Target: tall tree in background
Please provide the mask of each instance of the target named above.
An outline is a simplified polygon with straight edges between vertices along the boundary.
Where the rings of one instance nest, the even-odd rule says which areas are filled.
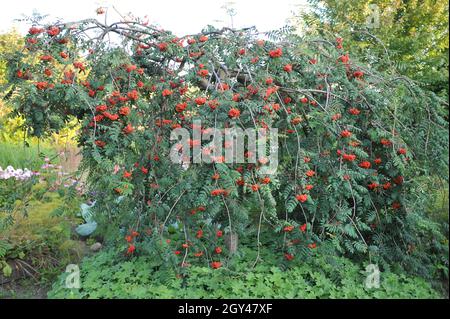
[[[390,72],[397,72],[419,82],[423,83],[425,87],[448,99],[448,72],[449,58],[448,19],[448,0],[376,0],[372,1],[360,0],[308,0],[312,10],[302,16],[306,22],[308,31],[320,34],[332,33],[341,36],[345,42],[345,49],[363,59],[372,66]]]

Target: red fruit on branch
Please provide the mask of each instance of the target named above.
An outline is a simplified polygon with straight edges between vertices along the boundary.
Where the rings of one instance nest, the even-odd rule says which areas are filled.
[[[208,70],[204,69],[200,69],[197,73],[199,76],[204,77],[208,76],[209,74]]]
[[[127,73],[131,73],[131,72],[136,70],[137,68],[137,66],[135,65],[130,65],[126,66],[126,71]]]
[[[47,34],[51,36],[52,37],[53,37],[59,34],[60,33],[60,29],[59,28],[55,26],[51,26],[51,27],[47,29]]]
[[[347,138],[351,136],[352,134],[351,132],[347,130],[343,130],[340,134],[341,137],[343,138]]]
[[[130,114],[130,112],[131,112],[129,107],[121,107],[119,110],[119,114],[123,116],[126,116]]]
[[[129,124],[123,129],[123,133],[127,135],[133,133],[134,131],[134,129],[131,124]]]
[[[368,161],[364,161],[360,163],[359,166],[360,167],[365,169],[369,169],[371,167],[371,163]]]
[[[41,62],[42,61],[49,62],[53,60],[53,57],[50,55],[44,55],[40,57]]]
[[[100,105],[96,107],[96,112],[101,112],[99,113],[104,112],[107,110],[107,106],[105,105]]]
[[[392,208],[395,210],[397,210],[401,208],[401,204],[399,202],[395,202],[392,204]]]
[[[230,86],[226,83],[219,83],[218,86],[218,90],[224,92],[222,91],[226,91],[230,89]]]
[[[309,177],[313,177],[315,175],[315,171],[311,170],[309,170],[306,172],[306,176]]]
[[[339,57],[339,59],[343,64],[347,64],[349,62],[349,58],[348,54],[344,55],[343,55]]]
[[[218,269],[222,266],[221,262],[217,261],[213,261],[212,263],[211,261],[211,267],[214,269]]]
[[[306,232],[307,228],[307,224],[305,223],[306,224],[302,224],[299,228],[301,232]]]
[[[208,106],[213,110],[215,110],[219,105],[219,103],[217,99],[213,99],[215,100],[212,100],[208,102]]]
[[[136,101],[138,98],[138,94],[137,90],[133,90],[127,93],[127,97],[131,100]]]
[[[362,71],[358,70],[359,71],[355,71],[353,74],[354,77],[359,79],[363,77],[364,75],[364,73]]]
[[[183,103],[179,103],[177,104],[175,110],[176,108],[176,112],[180,113],[184,111],[186,109],[187,105],[187,103],[185,102]]]
[[[285,253],[284,256],[287,261],[292,261],[294,259],[294,255],[287,253]]]
[[[308,195],[304,194],[298,194],[300,195],[296,195],[296,198],[299,202],[303,203],[307,201],[308,199]]]
[[[289,73],[292,72],[293,68],[294,67],[290,64],[286,64],[283,68],[283,70]]]
[[[85,69],[85,67],[83,63],[81,62],[74,62],[73,65],[75,68],[81,70],[79,71],[84,71]]]
[[[345,154],[344,153],[343,158],[346,161],[350,161],[350,162],[355,160],[356,159],[356,155],[352,154]]]
[[[281,48],[277,48],[277,49],[269,51],[269,56],[272,58],[277,58],[281,57],[283,53]]]
[[[397,152],[399,155],[406,155],[407,151],[405,148],[399,148]]]
[[[400,185],[402,184],[404,180],[403,176],[398,176],[393,179],[393,180],[395,184]]]
[[[392,144],[393,143],[389,140],[385,138],[382,138],[380,141],[381,144],[385,146],[391,146]]]
[[[28,44],[33,45],[38,43],[38,39],[34,38],[27,38],[27,40],[26,40]]]
[[[303,119],[299,116],[297,117],[292,119],[291,122],[292,125],[297,125],[303,121]]]
[[[211,195],[213,196],[217,196],[224,195],[227,193],[226,190],[222,189],[215,189],[211,191]]]
[[[348,110],[349,114],[354,115],[359,115],[361,111],[356,108],[351,108]]]
[[[239,118],[241,113],[239,109],[233,108],[231,108],[228,113],[228,116],[231,118]]]
[[[123,176],[123,178],[127,178],[127,179],[132,177],[132,173],[127,171],[124,171]]]
[[[101,15],[105,13],[106,11],[106,9],[102,7],[100,7],[96,9],[96,13],[97,15]]]
[[[198,97],[195,99],[195,103],[200,106],[200,105],[204,105],[205,104],[207,99],[204,97]]]
[[[130,244],[127,250],[127,254],[132,254],[134,253],[136,248],[135,247],[133,244]]]
[[[159,43],[158,46],[159,50],[162,52],[166,51],[168,47],[168,44],[164,42],[163,43]]]
[[[45,29],[36,27],[31,27],[28,32],[31,35],[36,35],[41,33],[45,31],[43,30]]]
[[[43,90],[49,87],[49,86],[48,82],[44,82],[46,81],[42,82],[36,82],[36,84],[35,84],[37,89],[39,90]]]
[[[98,147],[103,148],[105,145],[106,147],[106,142],[100,140],[96,140],[95,143]]]
[[[332,117],[332,120],[335,121],[336,121],[342,118],[342,115],[340,113],[336,113],[338,114],[334,114]]]

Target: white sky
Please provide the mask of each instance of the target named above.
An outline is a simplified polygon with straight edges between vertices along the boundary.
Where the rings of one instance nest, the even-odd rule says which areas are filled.
[[[108,21],[116,21],[120,19],[114,10],[113,6],[122,14],[132,13],[136,16],[143,17],[147,14],[151,24],[157,24],[167,30],[173,31],[178,36],[200,32],[202,28],[209,24],[220,27],[225,26],[231,26],[230,18],[222,7],[228,0],[150,0],[146,1],[122,0],[72,0],[68,1],[60,0],[12,0],[1,2],[0,21],[0,32],[9,31],[14,25],[19,31],[26,32],[29,26],[12,20],[21,18],[22,14],[31,15],[34,10],[41,14],[47,14],[54,18],[61,18],[65,21],[74,21],[87,18],[99,17],[102,21],[104,16],[97,16],[95,11],[99,6],[108,7]],[[288,19],[292,17],[294,12],[298,12],[300,8],[304,8],[307,0],[233,0],[236,13],[234,17],[234,28],[256,26],[259,31],[267,31],[279,28],[285,25]]]

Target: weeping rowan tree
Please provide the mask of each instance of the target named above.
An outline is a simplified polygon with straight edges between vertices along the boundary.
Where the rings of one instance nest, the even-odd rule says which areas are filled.
[[[127,255],[151,253],[178,267],[200,262],[217,268],[228,263],[236,244],[254,247],[256,263],[262,261],[259,252],[262,246],[270,247],[282,263],[296,264],[323,247],[331,247],[343,254],[368,257],[373,260],[401,261],[413,253],[416,240],[414,222],[427,205],[427,195],[417,182],[420,177],[436,174],[445,176],[448,168],[448,125],[444,119],[446,102],[423,90],[414,82],[402,76],[390,77],[372,71],[347,54],[344,39],[319,39],[296,35],[288,28],[263,34],[252,28],[242,30],[206,28],[199,34],[180,37],[137,20],[105,24],[92,20],[41,26],[36,24],[29,30],[23,50],[8,57],[10,91],[6,96],[14,102],[16,112],[26,117],[26,130],[37,136],[44,136],[60,129],[75,116],[80,122],[79,143],[84,157],[80,170],[96,203],[94,207],[101,232]],[[193,120],[201,120],[203,131],[209,128],[278,128],[278,165],[276,173],[269,176],[261,173],[267,161],[239,164],[227,163],[219,156],[211,163],[181,165],[171,161],[169,154],[172,144],[170,133],[175,128],[193,129]],[[192,139],[189,144],[205,146],[206,141]]]

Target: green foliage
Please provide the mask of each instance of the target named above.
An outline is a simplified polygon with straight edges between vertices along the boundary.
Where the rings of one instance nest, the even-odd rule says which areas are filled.
[[[378,248],[374,253],[373,257],[387,269],[394,269],[406,271],[420,276],[432,282],[434,286],[448,293],[449,248],[448,243],[449,234],[448,227],[448,190],[445,189],[447,182],[434,177],[422,177],[415,180],[415,191],[409,196],[411,201],[415,201],[419,206],[421,210],[411,210],[404,221],[398,223],[401,230],[400,236],[393,236],[391,229],[381,229],[374,239]],[[405,251],[401,246],[402,241],[408,243]]]
[[[20,49],[23,44],[23,38],[15,31],[13,31],[8,33],[0,34],[0,85],[4,85],[7,84],[6,75],[7,67],[7,60],[3,57],[5,57],[7,53],[13,52]],[[0,103],[0,109],[1,111],[1,101]],[[2,114],[0,111],[0,116],[0,118]]]
[[[439,294],[430,287],[423,279],[387,272],[381,272],[380,288],[366,288],[364,284],[366,276],[364,268],[342,257],[328,257],[318,256],[307,261],[300,261],[288,268],[280,267],[269,251],[263,251],[262,255],[265,262],[252,269],[254,254],[250,248],[241,249],[241,256],[233,259],[228,267],[216,270],[202,266],[191,266],[187,275],[181,276],[172,270],[165,267],[159,258],[147,256],[124,260],[113,250],[105,251],[84,260],[80,267],[80,289],[65,289],[65,280],[68,274],[64,272],[55,283],[52,290],[48,293],[48,298],[160,298],[173,299],[194,298],[297,298],[301,299],[332,298],[364,299],[371,298],[440,298]]]
[[[15,272],[22,272],[42,281],[52,280],[54,275],[62,270],[65,265],[80,259],[83,253],[83,249],[79,242],[73,239],[71,229],[79,220],[74,216],[79,202],[78,198],[63,192],[48,192],[48,184],[30,181],[21,183],[14,188],[11,183],[5,185],[6,181],[0,180],[0,222],[2,222],[0,232],[0,265],[5,270],[9,262],[16,263]]]
[[[346,50],[360,57],[372,67],[390,72],[397,70],[400,74],[405,75],[421,83],[429,89],[448,99],[449,56],[448,23],[448,1],[426,0],[419,1],[389,0],[377,0],[373,1],[357,0],[340,1],[336,0],[310,0],[312,11],[303,16],[306,21],[308,32],[315,32],[319,34],[338,34],[343,37],[346,44]]]
[[[0,230],[4,231],[6,229],[13,223],[14,219],[13,215],[18,212],[22,215],[26,215],[27,208],[30,201],[33,197],[32,190],[37,181],[36,177],[17,183],[14,179],[4,180],[0,180]]]

